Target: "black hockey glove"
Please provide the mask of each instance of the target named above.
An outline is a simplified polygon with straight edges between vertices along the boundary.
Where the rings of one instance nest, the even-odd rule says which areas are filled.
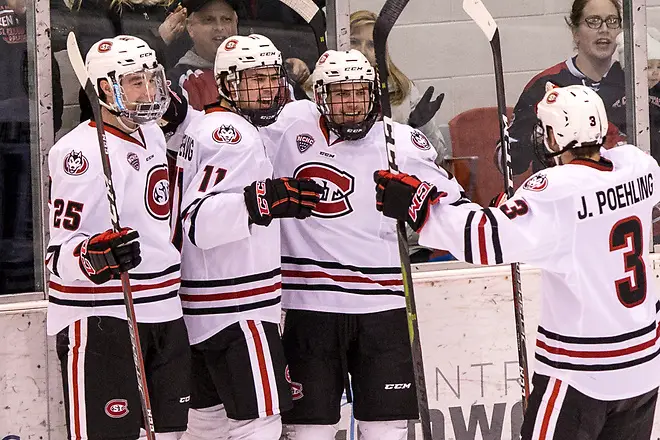
[[[88,238],[77,246],[73,254],[79,258],[80,267],[90,280],[96,284],[102,284],[111,279],[118,279],[120,274],[136,267],[141,262],[140,245],[137,240],[139,236],[138,232],[124,227],[120,232],[107,231]]]
[[[169,85],[169,79],[168,82],[168,90],[170,97],[170,102],[166,111],[163,115],[159,123],[165,135],[170,135],[174,133],[179,126],[186,118],[188,110],[188,102],[180,88]]]
[[[404,173],[394,174],[385,170],[379,170],[374,173],[374,180],[376,184],[376,208],[388,217],[407,222],[414,231],[419,232],[425,223],[429,213],[429,206],[437,203],[440,198],[447,194],[438,191],[436,187],[415,177]]]
[[[412,111],[409,116],[408,125],[414,128],[419,128],[427,124],[435,115],[439,109],[443,101],[445,95],[442,92],[433,102],[431,99],[434,92],[434,87],[430,86]]]
[[[309,217],[319,201],[324,188],[312,180],[306,179],[277,178],[254,182],[244,189],[244,196],[251,223],[263,226],[268,226],[273,218],[294,218],[303,219]]]

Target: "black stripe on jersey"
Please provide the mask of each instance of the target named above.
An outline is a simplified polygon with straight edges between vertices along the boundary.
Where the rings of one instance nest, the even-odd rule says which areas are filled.
[[[198,213],[201,208],[202,204],[212,196],[218,194],[218,192],[212,192],[200,199],[195,200],[182,214],[181,217],[182,219],[186,217],[188,213],[192,208],[193,211],[191,221],[190,231],[188,233],[189,238],[192,244],[196,246],[195,235],[195,230],[196,218]]]
[[[129,274],[130,279],[139,280],[146,280],[153,279],[165,276],[176,272],[180,270],[180,264],[176,264],[171,266],[163,271],[155,273],[139,273],[135,274],[133,273]]]
[[[540,326],[538,326],[538,332],[547,338],[553,340],[566,343],[581,344],[607,344],[623,342],[632,339],[657,331],[655,322],[641,329],[619,335],[603,337],[578,337],[561,335],[547,330]]]
[[[282,290],[322,291],[334,291],[338,292],[362,295],[386,295],[405,296],[404,291],[403,290],[381,289],[351,289],[336,285],[316,284],[306,284],[284,283],[282,285]]]
[[[49,246],[47,249],[47,255],[52,253],[52,270],[54,275],[58,277],[59,277],[59,273],[57,269],[58,260],[60,255],[61,247],[60,245],[55,245],[53,246]]]
[[[335,262],[320,261],[307,258],[302,258],[286,256],[282,256],[282,263],[301,265],[314,265],[323,268],[348,270],[358,272],[365,274],[401,274],[401,267],[360,267],[349,265],[345,265]]]
[[[495,264],[502,264],[503,262],[502,250],[501,245],[498,228],[498,224],[496,218],[489,208],[486,208],[482,210],[490,222],[492,235],[492,241],[494,249],[495,255]]]
[[[57,305],[77,307],[96,307],[111,306],[124,305],[124,299],[122,298],[105,300],[92,299],[94,300],[74,300],[58,298],[51,295],[49,295],[49,302]],[[143,304],[156,302],[177,297],[178,295],[178,290],[174,290],[164,294],[158,295],[134,298],[133,300],[134,304]]]
[[[630,368],[650,361],[660,355],[660,347],[658,350],[646,356],[629,361],[612,364],[597,364],[593,365],[577,364],[566,362],[553,361],[537,353],[535,354],[535,358],[540,362],[557,369],[579,371],[609,371]]]
[[[270,271],[251,275],[227,279],[215,280],[205,280],[201,281],[195,280],[181,280],[181,287],[199,288],[231,286],[270,279],[281,274],[281,268],[277,268]]]
[[[183,313],[186,315],[208,315],[219,314],[238,313],[256,309],[268,307],[279,304],[281,301],[281,296],[267,300],[246,304],[241,304],[233,306],[201,308],[191,308],[183,307]]]
[[[449,204],[452,206],[459,206],[464,205],[468,203],[472,203],[472,200],[471,200],[467,198],[461,198],[452,203]]]
[[[660,301],[659,301],[657,302],[656,303],[656,313],[660,312]]]
[[[475,211],[471,211],[468,215],[464,231],[464,245],[465,261],[469,263],[473,263],[472,245],[471,234],[472,222],[476,213]]]

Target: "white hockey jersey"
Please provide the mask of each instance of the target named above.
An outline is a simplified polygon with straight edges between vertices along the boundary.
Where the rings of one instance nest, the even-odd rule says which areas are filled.
[[[326,189],[311,217],[302,221],[294,219],[282,219],[282,246],[283,308],[343,313],[368,313],[406,307],[404,297],[395,221],[385,217],[376,210],[374,172],[388,167],[382,123],[376,123],[364,138],[356,141],[338,141],[336,136],[327,130],[323,119],[314,104],[309,101],[297,101],[287,105],[275,123],[261,130],[276,177],[287,176],[312,178]],[[435,150],[422,133],[405,125],[393,124],[399,169],[429,181],[439,177],[446,181],[446,174],[435,165]],[[453,201],[460,197],[460,187],[457,183],[445,199]]]
[[[630,144],[604,151],[602,161],[575,160],[569,164],[541,171],[530,177],[509,201],[500,208],[485,208],[469,203],[457,207],[433,206],[429,220],[420,233],[420,244],[450,250],[457,258],[478,264],[494,264],[514,262],[528,263],[541,268],[542,311],[535,350],[535,371],[565,381],[586,395],[602,400],[618,400],[643,394],[660,385],[660,328],[658,324],[658,299],[649,258],[649,243],[652,229],[651,214],[653,206],[660,201],[660,191],[656,191],[660,176],[660,168],[653,158]]]
[[[266,156],[259,132],[241,116],[218,107],[208,108],[205,115],[195,118],[186,130],[177,161],[177,181],[173,205],[181,208],[173,218],[177,223],[173,229],[175,245],[182,246],[182,275],[181,296],[185,319],[192,345],[201,342],[239,320],[257,320],[279,323],[281,294],[280,237],[279,221],[274,219],[268,227],[249,225],[249,218],[244,199],[244,188],[257,180],[272,178],[272,167]]]
[[[79,258],[73,254],[77,246],[87,238],[111,228],[110,212],[95,123],[88,121],[80,124],[56,143],[49,152],[49,170],[51,181],[49,204],[49,222],[50,240],[48,245],[46,263],[50,273],[47,325],[48,334],[54,334],[76,320],[90,316],[109,316],[126,319],[121,282],[113,279],[99,286],[91,282],[79,265]],[[129,272],[138,322],[150,323],[170,321],[182,317],[180,300],[177,293],[180,281],[180,254],[170,242],[170,223],[169,192],[165,140],[161,129],[155,124],[147,124],[130,136],[107,124],[105,128],[120,225],[139,231],[142,262]]]

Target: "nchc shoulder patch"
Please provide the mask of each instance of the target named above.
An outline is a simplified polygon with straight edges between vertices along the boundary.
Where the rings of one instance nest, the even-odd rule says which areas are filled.
[[[538,173],[525,180],[527,181],[523,184],[523,188],[527,190],[532,191],[538,192],[542,191],[548,187],[548,181],[547,176],[543,173]]]
[[[304,133],[297,135],[296,140],[297,147],[300,153],[303,153],[313,146],[315,140],[313,136],[307,133]]]
[[[241,141],[242,137],[241,133],[231,124],[225,124],[227,125],[222,125],[214,130],[212,135],[213,140],[218,143],[235,144],[239,143]]]

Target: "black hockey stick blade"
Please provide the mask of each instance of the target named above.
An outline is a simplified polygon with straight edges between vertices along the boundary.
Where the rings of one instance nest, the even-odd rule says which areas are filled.
[[[388,72],[387,68],[381,68],[381,66],[387,67],[386,58],[387,48],[386,50],[387,40],[392,29],[398,18],[410,0],[388,0],[381,10],[374,26],[373,37],[374,35],[374,48],[377,67],[378,65],[378,79],[381,97],[381,110],[383,115],[391,119],[391,106],[388,95],[386,100],[382,99],[387,93]]]
[[[309,24],[315,36],[318,53],[319,56],[323,54],[327,50],[326,33],[326,20],[323,12],[313,0],[279,0],[283,3],[291,8]]]
[[[506,108],[505,93],[500,37],[499,30],[495,21],[481,0],[463,0],[463,6],[464,10],[480,28],[490,43],[493,57],[496,86],[497,105],[499,116],[500,139],[502,151],[502,166],[504,177],[504,186],[506,194],[509,198],[513,196],[513,176],[511,164],[511,157]],[[523,308],[524,304],[521,285],[521,277],[519,264],[515,263],[511,265],[513,297],[520,379],[520,383],[522,391],[522,397],[523,415],[526,411],[529,394],[529,380],[527,350]]]
[[[432,440],[432,434],[426,384],[414,293],[405,221],[397,221],[397,238],[400,257],[408,323],[417,398],[423,440]],[[381,10],[374,27],[374,44],[377,67],[377,77],[383,121],[383,127],[388,160],[388,165],[391,172],[397,173],[396,153],[388,85],[388,69],[386,57],[387,39],[395,23],[407,4],[409,0],[388,0]]]
[[[88,74],[74,32],[69,32],[67,39],[67,53],[73,69],[91,104],[95,122],[110,209],[112,228],[116,232],[121,229],[116,203],[116,197],[112,180],[112,175],[101,109],[98,95]],[[122,272],[121,277],[122,288],[126,310],[130,337],[137,380],[137,384],[141,400],[142,412],[147,440],[156,440],[155,429],[149,396],[145,370],[138,330],[129,276],[127,272]]]

